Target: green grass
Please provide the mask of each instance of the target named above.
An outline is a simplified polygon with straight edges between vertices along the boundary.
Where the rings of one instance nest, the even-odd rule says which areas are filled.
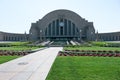
[[[10,42],[6,43],[0,43],[0,44],[1,47],[6,46],[4,47],[11,46],[23,46],[29,44],[31,42]]]
[[[112,57],[57,57],[48,75],[46,80],[120,80],[120,58]]]
[[[0,50],[7,50],[12,51],[10,50],[15,51],[22,51],[27,50],[31,50],[39,48],[40,47],[33,47],[21,46],[15,46],[11,47],[0,47]]]
[[[29,44],[29,42],[12,42],[8,44],[15,46],[19,46]]]
[[[105,41],[100,42],[96,41],[98,42],[94,41],[90,43],[92,43],[92,45],[97,46],[104,46],[108,44],[108,42],[103,42]]]
[[[7,62],[14,59],[20,57],[18,56],[0,56],[0,64]]]
[[[94,46],[90,47],[64,47],[65,50],[114,50],[112,51],[119,50],[120,52],[120,48],[118,47],[103,47]]]
[[[7,50],[12,51],[10,50],[15,51],[19,51],[32,50],[43,47],[44,46],[32,46],[28,45],[31,43],[29,42],[11,42],[9,43],[0,43],[0,50]]]

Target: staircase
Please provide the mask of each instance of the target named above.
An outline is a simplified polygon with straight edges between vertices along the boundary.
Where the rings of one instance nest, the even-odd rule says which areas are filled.
[[[50,46],[57,47],[59,47],[69,44],[65,41],[52,41],[52,43],[48,45]]]

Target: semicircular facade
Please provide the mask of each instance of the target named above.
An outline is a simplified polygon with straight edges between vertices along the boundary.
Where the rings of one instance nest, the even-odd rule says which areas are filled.
[[[51,12],[46,15],[41,19],[35,23],[32,23],[30,31],[30,39],[33,40],[52,40],[50,41],[55,40],[79,40],[77,41],[84,40],[94,40],[95,34],[95,30],[93,24],[93,22],[89,22],[83,18],[78,15],[78,14],[74,12],[69,10],[65,10],[61,9],[62,10],[56,10]]]

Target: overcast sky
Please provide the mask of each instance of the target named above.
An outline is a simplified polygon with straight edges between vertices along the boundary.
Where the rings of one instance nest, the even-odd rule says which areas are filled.
[[[93,22],[94,24],[95,29],[99,31],[98,32],[102,33],[107,32],[111,32],[120,31],[120,0],[0,0],[0,31],[16,33],[24,33],[25,31],[28,33],[32,23],[36,22],[39,18],[40,19],[48,13],[54,10],[61,9],[66,9],[71,10],[75,12],[90,22]]]

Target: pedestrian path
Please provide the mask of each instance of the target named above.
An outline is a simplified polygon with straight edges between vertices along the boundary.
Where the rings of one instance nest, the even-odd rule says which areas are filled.
[[[62,47],[51,47],[46,49],[30,54],[25,56],[14,60],[8,62],[0,65],[0,80],[45,80],[45,78],[46,78],[49,71],[58,53],[58,51],[62,50]]]

